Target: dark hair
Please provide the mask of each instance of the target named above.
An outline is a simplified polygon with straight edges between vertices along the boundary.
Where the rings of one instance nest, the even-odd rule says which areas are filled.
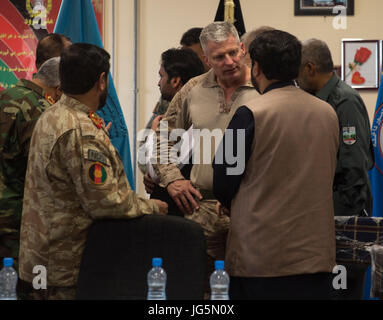
[[[71,39],[66,36],[62,34],[58,34],[52,33],[42,38],[38,43],[36,50],[36,66],[38,70],[43,63],[50,59],[54,57],[59,57],[64,49],[65,47],[65,42],[71,42]]]
[[[109,58],[110,60],[110,55],[105,50],[94,45],[82,43],[76,43],[65,49],[61,55],[60,70],[59,69],[61,87],[63,92],[67,94],[85,94],[92,88],[99,79],[100,76],[104,71],[107,77],[110,67]]]
[[[302,51],[302,46],[299,40],[294,36],[286,32],[279,30],[264,31],[256,37],[251,43],[249,49],[250,55],[252,62],[257,61],[261,69],[268,80],[274,80],[287,81],[296,79],[299,73],[299,69],[301,62]]]
[[[196,27],[190,29],[184,33],[180,41],[180,45],[188,47],[191,46],[191,45],[200,43],[200,39],[199,39],[202,29],[203,28]]]
[[[201,74],[205,72],[204,67],[200,59],[196,53],[193,50],[185,48],[187,49],[170,49],[162,53],[161,58],[163,67],[168,75],[169,80],[175,77],[180,77],[183,85],[187,83],[190,79]]]

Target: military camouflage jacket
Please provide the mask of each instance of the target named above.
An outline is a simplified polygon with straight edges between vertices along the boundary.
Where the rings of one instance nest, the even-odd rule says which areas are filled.
[[[44,97],[43,89],[30,81],[26,80],[20,80],[15,87],[4,91],[0,95],[0,235],[17,235],[19,232],[21,217],[23,193],[30,139],[36,122],[42,113],[50,104]],[[0,247],[5,244],[0,243]]]
[[[40,118],[36,125],[31,142],[26,181],[21,229],[20,251],[19,262],[20,278],[31,283],[34,277],[33,270],[34,266],[39,265],[45,266],[47,270],[47,286],[72,286],[76,284],[83,250],[88,229],[93,220],[103,218],[131,218],[145,214],[158,213],[158,206],[150,200],[138,198],[130,187],[119,155],[110,140],[101,119],[86,106],[64,94],[60,101],[46,111]]]

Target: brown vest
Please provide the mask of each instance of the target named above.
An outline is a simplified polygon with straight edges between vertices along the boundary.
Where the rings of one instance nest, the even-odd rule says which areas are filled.
[[[231,210],[231,225],[227,243],[226,264],[230,275],[241,277],[274,277],[321,272],[331,272],[335,264],[335,238],[332,190],[338,144],[339,128],[336,114],[330,105],[292,86],[273,90],[251,101],[248,106],[253,113],[255,122],[255,133],[250,157],[238,192],[232,203]]]

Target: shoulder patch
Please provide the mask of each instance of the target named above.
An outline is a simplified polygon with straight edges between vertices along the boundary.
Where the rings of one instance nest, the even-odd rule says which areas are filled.
[[[93,184],[94,183],[96,185],[104,185],[107,179],[107,172],[103,164],[97,162],[92,164],[91,165],[89,168],[89,178]]]
[[[343,141],[346,145],[351,145],[355,144],[357,139],[356,134],[356,127],[342,127]]]
[[[105,165],[108,165],[107,158],[105,155],[97,151],[89,149],[88,152],[88,160],[92,161],[99,162]]]

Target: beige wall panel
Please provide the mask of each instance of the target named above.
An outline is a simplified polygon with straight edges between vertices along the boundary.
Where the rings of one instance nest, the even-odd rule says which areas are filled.
[[[169,48],[178,46],[183,32],[192,27],[204,26],[213,21],[219,1],[215,0],[139,0],[139,5],[138,90],[138,107],[137,130],[142,129],[150,117],[153,109],[160,95],[157,84],[159,79],[158,74],[160,56],[162,52]],[[301,40],[315,37],[326,41],[333,55],[334,63],[339,66],[341,62],[341,38],[383,39],[383,32],[380,14],[383,10],[383,0],[355,0],[355,16],[347,17],[347,30],[337,30],[333,28],[333,17],[317,17],[313,16],[301,17],[294,16],[294,0],[241,0],[241,5],[247,31],[263,25],[267,25],[287,31],[295,35]],[[115,0],[116,4],[115,21],[116,26],[115,63],[116,85],[131,137],[133,128],[131,116],[133,88],[133,29],[133,0]],[[370,91],[360,91],[361,95],[365,102],[372,121],[377,95],[377,90]],[[145,194],[139,174],[137,190],[140,194]]]

